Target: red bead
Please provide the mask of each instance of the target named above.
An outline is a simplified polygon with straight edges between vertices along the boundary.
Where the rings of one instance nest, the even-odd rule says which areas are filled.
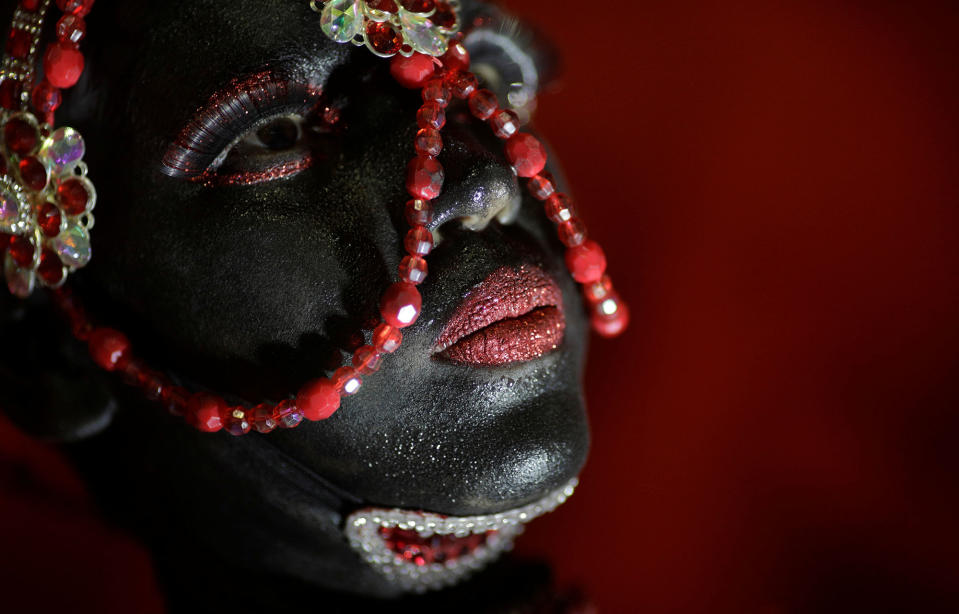
[[[601,247],[595,241],[587,240],[580,245],[568,249],[566,253],[566,264],[574,279],[580,283],[588,283],[598,281],[604,274],[606,267],[606,257]]]
[[[38,224],[44,234],[49,237],[54,237],[58,235],[60,231],[61,221],[61,215],[59,210],[53,203],[45,202],[39,209],[37,213],[37,218]]]
[[[435,6],[436,6],[434,0],[401,0],[401,3],[406,10],[415,13],[428,13],[434,10]]]
[[[399,277],[404,281],[416,285],[422,283],[426,278],[428,274],[428,266],[426,260],[419,256],[409,255],[404,257],[399,266]]]
[[[434,78],[425,83],[422,92],[422,98],[424,102],[433,102],[444,108],[449,104],[451,95],[449,89],[445,84],[444,80],[440,78]]]
[[[278,424],[274,416],[274,408],[270,405],[265,403],[256,406],[252,410],[252,425],[255,430],[260,433],[267,433],[271,432],[277,428]]]
[[[56,0],[57,7],[63,12],[84,17],[89,13],[94,3],[94,0]]]
[[[582,221],[575,217],[567,222],[557,225],[557,233],[561,242],[566,246],[570,248],[582,245],[586,239],[586,229]]]
[[[183,416],[188,410],[190,395],[186,389],[178,386],[169,385],[163,389],[159,400],[172,415]]]
[[[59,41],[49,45],[45,54],[43,63],[46,79],[54,86],[62,89],[72,87],[80,79],[84,66],[84,59],[82,54],[69,43]]]
[[[58,40],[77,45],[84,37],[86,33],[86,25],[84,19],[78,15],[64,14],[58,21],[56,25],[56,32]]]
[[[527,186],[531,195],[538,200],[544,201],[555,193],[555,183],[551,173],[544,171],[529,179]]]
[[[478,87],[478,82],[476,77],[471,72],[465,71],[459,71],[451,73],[447,77],[447,83],[453,96],[461,99],[465,99],[471,95]]]
[[[399,348],[402,342],[402,333],[398,328],[385,323],[380,323],[375,329],[372,336],[372,345],[379,351],[385,353],[393,353]]]
[[[514,111],[505,109],[497,112],[488,120],[491,128],[496,136],[501,139],[508,139],[513,136],[519,131],[520,125],[520,121],[518,116]]]
[[[426,81],[434,75],[436,64],[433,57],[419,53],[415,53],[409,57],[404,57],[400,55],[394,56],[391,61],[390,71],[394,78],[404,87],[411,89],[418,89],[423,87]]]
[[[366,0],[366,4],[372,9],[386,12],[395,13],[397,12],[398,8],[394,1],[395,0]]]
[[[64,271],[63,266],[58,256],[52,250],[43,250],[37,270],[38,276],[49,286],[55,286],[61,282],[64,278]]]
[[[417,156],[410,161],[407,171],[406,185],[408,192],[413,198],[431,200],[437,197],[441,192],[444,180],[444,171],[442,165],[435,159],[422,156]]]
[[[40,0],[20,0],[20,7],[27,11],[36,11],[40,4]]]
[[[31,102],[34,108],[39,112],[43,114],[51,113],[61,106],[62,100],[61,90],[51,85],[48,81],[44,80],[35,86],[31,95]]]
[[[354,368],[350,366],[343,366],[336,370],[331,378],[339,395],[346,396],[350,396],[356,393],[362,385],[362,380],[360,376]]]
[[[614,337],[620,334],[627,328],[629,321],[629,311],[625,303],[615,293],[594,306],[591,321],[592,328],[603,337]]]
[[[57,200],[68,215],[79,215],[85,212],[88,205],[89,195],[85,186],[79,179],[68,179],[59,185],[57,189]]]
[[[334,414],[339,407],[340,397],[335,385],[330,379],[323,378],[314,380],[303,386],[297,395],[296,404],[303,416],[312,421],[325,420]]]
[[[544,210],[548,218],[554,223],[559,224],[572,220],[575,216],[575,210],[571,201],[567,195],[560,193],[551,196],[547,199],[544,205]]]
[[[352,358],[352,366],[361,374],[370,374],[379,370],[382,362],[382,354],[373,345],[365,345],[354,352]]]
[[[506,140],[505,151],[507,158],[516,170],[518,177],[533,177],[542,171],[545,167],[547,157],[545,149],[538,139],[527,133],[519,133]]]
[[[108,371],[114,371],[122,360],[129,357],[130,343],[126,336],[119,331],[110,328],[102,327],[93,329],[89,336],[88,347],[93,361],[100,367]]]
[[[610,294],[613,288],[611,278],[605,274],[599,280],[584,285],[582,289],[585,299],[590,303],[596,303],[607,298]]]
[[[404,328],[414,323],[420,314],[422,303],[420,293],[414,285],[404,282],[399,282],[390,286],[384,294],[381,301],[380,309],[382,317],[387,323],[396,328]]]
[[[5,109],[14,110],[20,107],[20,99],[21,87],[19,82],[9,78],[5,78],[0,84],[0,105]]]
[[[418,130],[414,143],[415,149],[419,155],[434,157],[438,156],[441,152],[443,148],[443,142],[439,131],[432,128],[427,128]]]
[[[468,52],[464,45],[460,42],[455,42],[449,46],[448,50],[440,59],[447,71],[464,71],[468,69],[470,64],[470,57]]]
[[[436,9],[434,13],[431,17],[431,21],[436,25],[442,28],[451,29],[456,25],[456,15],[452,7],[449,3],[438,0],[436,2]]]
[[[407,222],[410,226],[426,226],[433,222],[433,208],[429,201],[418,199],[412,199],[407,202],[405,208],[405,215]]]
[[[31,34],[24,30],[14,29],[10,31],[6,47],[6,53],[13,57],[21,60],[26,59],[29,54],[31,46],[33,42]]]
[[[39,139],[39,135],[36,127],[24,120],[19,118],[13,118],[6,123],[4,127],[4,141],[9,150],[21,157],[28,155],[35,150]]]
[[[286,400],[279,403],[274,410],[274,418],[280,427],[285,428],[293,428],[299,425],[302,421],[304,417],[303,413],[293,401]]]
[[[473,91],[468,100],[469,107],[472,114],[479,119],[483,120],[487,120],[495,113],[498,108],[498,101],[496,96],[492,91],[485,89]]]
[[[442,106],[435,102],[427,102],[417,111],[417,124],[420,129],[430,128],[438,130],[442,129],[445,125],[446,119],[445,112]]]
[[[403,39],[399,32],[395,29],[387,22],[375,22],[371,21],[367,24],[366,31],[367,40],[373,49],[379,53],[386,55],[391,55],[397,53],[400,49],[403,43]]]
[[[15,236],[11,241],[8,248],[10,255],[19,266],[31,269],[35,255],[34,246],[27,237]]]
[[[45,167],[35,157],[31,156],[21,160],[19,163],[19,171],[23,184],[30,189],[36,191],[41,191],[46,186],[47,180],[47,173]]]
[[[204,432],[217,432],[223,427],[223,415],[227,409],[227,404],[223,399],[217,396],[205,393],[196,393],[191,396],[188,403],[187,411],[195,427]]]
[[[252,414],[250,410],[243,407],[235,407],[227,409],[223,418],[223,429],[234,436],[239,436],[247,434],[251,430],[252,426],[251,418]]]
[[[417,255],[424,256],[429,254],[433,247],[433,240],[432,233],[426,228],[422,226],[417,226],[408,231],[405,238],[404,243],[407,252],[411,255]]]

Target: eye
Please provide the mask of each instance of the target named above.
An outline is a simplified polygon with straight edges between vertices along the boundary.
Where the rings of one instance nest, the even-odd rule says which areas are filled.
[[[246,142],[255,146],[259,146],[272,151],[284,151],[293,148],[299,141],[301,130],[300,123],[294,117],[280,117],[270,121],[265,125],[259,128],[254,135],[247,137]]]

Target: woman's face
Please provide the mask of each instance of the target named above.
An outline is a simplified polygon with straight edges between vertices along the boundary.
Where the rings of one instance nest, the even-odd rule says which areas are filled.
[[[141,38],[90,28],[92,102],[102,113],[78,126],[87,135],[91,172],[100,193],[87,290],[99,319],[125,327],[139,350],[194,388],[208,388],[246,405],[289,397],[305,381],[331,372],[365,339],[378,316],[378,302],[404,253],[405,166],[412,156],[419,96],[389,78],[389,63],[360,48],[328,42],[307,0],[230,0],[182,0],[139,8],[102,6],[122,24],[145,29]],[[588,435],[580,384],[586,329],[575,285],[564,271],[561,249],[540,207],[519,185],[489,128],[454,105],[448,109],[441,160],[447,176],[430,227],[440,242],[430,257],[421,316],[404,334],[402,347],[328,420],[263,435],[200,434],[157,409],[121,412],[114,430],[129,433],[123,447],[134,493],[153,513],[163,510],[171,528],[152,528],[152,534],[178,533],[156,549],[176,557],[177,538],[187,547],[204,547],[236,562],[328,586],[386,595],[396,588],[353,551],[342,534],[346,516],[370,505],[464,516],[506,511],[534,502],[575,478],[585,459]]]

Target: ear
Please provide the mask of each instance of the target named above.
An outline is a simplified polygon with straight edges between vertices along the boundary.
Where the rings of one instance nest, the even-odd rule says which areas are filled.
[[[112,395],[108,375],[99,370],[88,356],[85,345],[73,338],[65,322],[52,306],[47,292],[38,288],[27,301],[13,297],[4,287],[0,287],[0,408],[22,431],[37,438],[65,442],[78,440],[102,432],[111,422],[118,405]]]

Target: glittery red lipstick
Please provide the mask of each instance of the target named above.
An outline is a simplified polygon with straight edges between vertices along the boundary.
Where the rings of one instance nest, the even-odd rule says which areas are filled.
[[[556,348],[562,341],[565,329],[561,290],[553,279],[538,266],[524,265],[518,268],[500,268],[471,290],[457,308],[435,344],[434,353],[456,363],[484,366],[496,366],[535,359]]]

